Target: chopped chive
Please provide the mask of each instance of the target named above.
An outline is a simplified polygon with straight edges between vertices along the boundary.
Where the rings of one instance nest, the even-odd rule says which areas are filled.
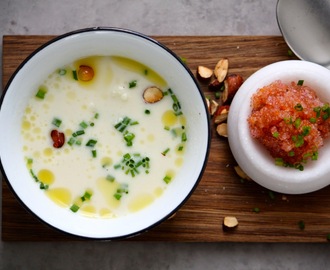
[[[273,200],[275,199],[275,195],[273,191],[269,190],[268,193],[270,198]]]
[[[47,92],[48,91],[44,88],[39,88],[36,94],[36,97],[40,99],[44,99]]]
[[[257,207],[254,207],[252,210],[254,211],[252,212],[259,213],[260,211],[261,210]]]
[[[278,138],[279,136],[279,132],[275,131],[277,132],[273,132],[272,135],[274,138]]]
[[[38,177],[37,177],[32,169],[30,169],[30,173],[33,178],[36,182],[40,182],[39,181]]]
[[[316,118],[313,117],[308,120],[312,123],[316,123]]]
[[[148,73],[148,69],[145,69],[144,71],[144,75],[146,75],[147,77]]]
[[[322,117],[323,120],[327,120],[329,117],[329,113],[327,112],[323,114]]]
[[[299,118],[298,118],[293,122],[295,123],[293,123],[296,128],[300,128],[299,127],[301,123],[301,119]]]
[[[73,212],[77,212],[78,211],[80,207],[78,205],[74,204],[70,207],[70,210]]]
[[[302,129],[302,134],[303,136],[307,136],[310,132],[311,128],[310,126],[304,126]]]
[[[54,118],[52,122],[52,124],[56,126],[56,127],[60,127],[60,126],[62,122],[63,121],[57,118]]]
[[[171,182],[172,178],[171,177],[166,175],[163,179],[166,184],[169,184]]]
[[[92,157],[95,158],[97,157],[97,152],[94,148],[91,152],[92,152]]]
[[[220,98],[221,94],[219,91],[216,91],[215,94],[215,98],[218,99]]]
[[[164,126],[164,129],[168,131],[170,130],[170,127],[166,126]]]
[[[299,111],[303,111],[303,106],[299,103],[297,103],[294,107],[295,110]]]
[[[140,124],[139,123],[138,121],[134,121],[130,123],[131,126],[136,125]]]
[[[82,144],[82,141],[78,139],[79,140],[76,140],[75,144],[79,146]]]
[[[300,230],[304,230],[305,228],[305,222],[302,220],[301,219],[298,223],[298,226]]]
[[[86,144],[86,146],[90,147],[94,147],[96,145],[97,141],[98,140],[90,139]]]
[[[187,59],[184,57],[180,57],[181,61],[185,64],[187,63]]]
[[[72,137],[68,140],[68,144],[71,146],[75,143],[75,139]]]
[[[297,85],[302,86],[304,82],[304,80],[298,80]]]
[[[145,112],[145,114],[149,115],[151,113],[150,110],[146,109]]]
[[[99,118],[99,113],[95,113],[94,118],[97,119]]]
[[[181,138],[182,143],[183,142],[187,141],[187,137],[185,132],[183,132]]]
[[[288,156],[292,157],[295,156],[295,152],[294,151],[290,151],[289,153],[288,151]]]
[[[137,80],[132,80],[134,81],[129,82],[129,88],[133,88],[136,87],[137,83]]]
[[[71,135],[74,137],[75,137],[85,134],[85,131],[83,130],[79,130],[75,132]]]
[[[292,57],[294,55],[292,51],[292,50],[289,49],[287,52],[288,56]]]
[[[40,182],[39,188],[43,190],[47,190],[49,187],[49,185],[45,184],[42,182]]]
[[[73,70],[72,73],[73,79],[77,81],[78,81],[77,71],[75,70]]]
[[[177,150],[179,151],[183,151],[183,148],[185,148],[181,145],[180,145]]]
[[[122,196],[120,193],[115,193],[114,196],[117,200],[120,200]]]
[[[168,148],[164,150],[161,154],[164,156],[166,156],[166,155],[170,150],[170,148]]]
[[[107,175],[106,177],[106,181],[107,180],[111,182],[114,182],[115,178],[115,177],[111,175]]]
[[[32,158],[28,158],[27,160],[27,164],[32,164],[33,163],[33,159]]]
[[[119,164],[117,164],[113,166],[115,167],[113,168],[117,169],[121,168],[121,165]]]
[[[84,121],[82,121],[79,125],[81,128],[86,129],[88,126],[88,124]]]
[[[318,152],[316,151],[314,152],[313,152],[311,160],[312,159],[313,160],[317,160],[318,158]]]
[[[282,158],[275,158],[275,165],[278,166],[284,166],[284,162]]]
[[[62,68],[58,70],[58,74],[62,76],[66,74],[67,71],[65,71],[67,70]]]
[[[316,117],[319,118],[321,113],[321,107],[318,106],[318,107],[313,108],[313,111],[316,112]]]

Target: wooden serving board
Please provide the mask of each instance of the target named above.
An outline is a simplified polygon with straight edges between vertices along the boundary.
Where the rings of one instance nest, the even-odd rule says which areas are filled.
[[[327,236],[330,232],[330,187],[306,195],[286,195],[274,193],[275,198],[269,194],[268,190],[251,181],[242,181],[236,174],[233,168],[236,164],[230,151],[227,140],[216,135],[213,127],[211,149],[209,159],[205,173],[198,187],[190,198],[177,213],[175,217],[162,223],[148,232],[130,239],[136,241],[171,241],[194,242],[327,242]],[[213,68],[220,58],[227,57],[230,63],[230,73],[237,73],[242,75],[245,79],[257,70],[264,66],[277,61],[297,58],[288,55],[288,48],[282,37],[278,36],[210,36],[206,37],[182,36],[156,36],[155,38],[171,49],[181,57],[186,59],[188,67],[195,73],[197,65],[203,65]],[[41,222],[33,215],[22,207],[5,182],[3,180],[2,213],[2,240],[7,241],[43,241],[66,240],[80,240],[80,238],[67,235],[47,226]],[[3,85],[5,85],[19,64],[35,49],[54,36],[3,36]],[[225,216],[236,216],[240,224],[234,231],[226,232],[222,230],[222,221]],[[214,97],[214,93],[208,92],[207,84],[200,84],[208,97]],[[303,230],[297,225],[301,220],[306,225]],[[259,213],[252,211],[256,207],[260,209]]]

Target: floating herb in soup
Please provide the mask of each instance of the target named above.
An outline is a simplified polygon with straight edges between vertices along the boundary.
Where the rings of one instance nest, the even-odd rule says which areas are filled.
[[[160,75],[142,64],[129,59],[113,56],[94,56],[79,60],[55,71],[45,79],[30,100],[22,120],[22,136],[27,167],[31,175],[31,179],[35,181],[41,190],[55,203],[74,213],[78,213],[92,217],[117,217],[141,210],[162,195],[168,185],[172,182],[183,163],[187,137],[187,126],[180,102],[175,94],[175,89],[171,89]]]

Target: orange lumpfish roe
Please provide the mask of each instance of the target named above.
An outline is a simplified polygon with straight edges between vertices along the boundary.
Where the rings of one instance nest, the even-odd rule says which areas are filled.
[[[318,150],[323,144],[325,138],[329,136],[330,132],[330,108],[328,103],[321,102],[317,96],[314,90],[307,86],[303,85],[303,81],[295,82],[291,82],[291,84],[285,84],[280,81],[276,81],[268,85],[261,88],[253,95],[251,100],[252,112],[248,119],[251,135],[265,146],[275,160],[276,165],[295,167],[303,171],[303,163],[310,159],[315,161],[318,156]]]

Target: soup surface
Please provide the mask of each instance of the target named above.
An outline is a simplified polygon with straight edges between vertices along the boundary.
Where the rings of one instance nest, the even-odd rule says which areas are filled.
[[[186,121],[174,89],[170,89],[165,80],[152,70],[142,64],[129,59],[113,56],[92,56],[72,63],[55,71],[46,78],[35,91],[35,95],[31,97],[22,120],[22,130],[23,146],[27,167],[36,186],[55,203],[74,213],[78,213],[91,217],[102,217],[106,218],[117,217],[141,210],[162,195],[168,185],[172,182],[183,163],[187,137]],[[157,91],[146,92],[151,87]],[[157,96],[155,100],[146,100],[151,97]]]

